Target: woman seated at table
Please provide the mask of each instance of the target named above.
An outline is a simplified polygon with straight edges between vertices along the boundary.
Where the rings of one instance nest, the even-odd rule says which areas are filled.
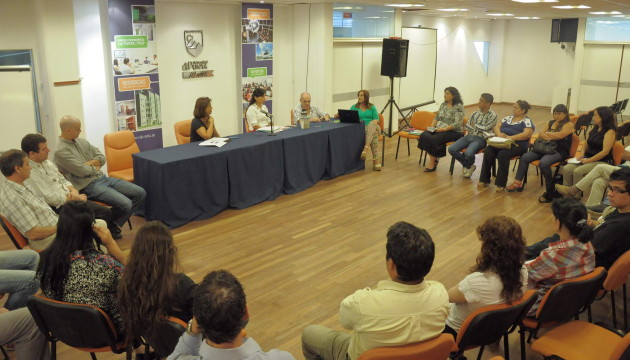
[[[191,123],[190,138],[190,142],[196,142],[206,140],[215,137],[220,137],[215,127],[215,123],[214,119],[211,115],[212,111],[211,99],[207,97],[201,97],[196,100],[195,108],[193,113],[194,117]]]
[[[467,276],[455,286],[448,291],[451,307],[444,332],[456,336],[462,324],[471,313],[480,308],[489,305],[508,303],[519,300],[527,289],[527,271],[524,265],[525,242],[520,225],[512,218],[504,216],[495,216],[488,219],[477,228],[477,235],[481,243],[481,249],[474,265]]]
[[[546,141],[550,141],[556,145],[556,150],[549,154],[540,153],[533,150],[521,156],[514,182],[505,189],[509,192],[517,191],[521,192],[524,187],[523,180],[527,172],[530,163],[535,160],[539,160],[539,166],[541,173],[545,180],[546,192],[541,195],[538,200],[542,203],[546,203],[550,202],[561,195],[556,192],[552,176],[551,165],[566,160],[569,156],[574,128],[573,124],[570,120],[567,107],[562,104],[558,104],[553,110],[553,120],[549,121],[539,133],[538,138]]]
[[[246,120],[249,131],[254,131],[262,127],[268,126],[271,121],[269,112],[265,104],[264,104],[267,99],[265,90],[261,88],[256,88],[253,92],[251,98],[249,102],[250,103],[246,111]]]
[[[122,320],[116,305],[116,295],[118,284],[123,272],[126,258],[117,245],[106,226],[96,226],[94,215],[83,201],[72,201],[67,203],[62,207],[58,220],[56,237],[50,246],[40,254],[40,263],[37,272],[41,284],[41,288],[45,296],[52,299],[67,302],[91,305],[101,308],[111,319],[116,329],[119,333],[123,332]],[[103,254],[99,248],[101,244],[106,248],[109,254]]]
[[[187,323],[192,317],[193,293],[196,286],[190,278],[182,273],[178,273],[177,247],[175,246],[171,232],[166,226],[157,221],[151,221],[142,226],[138,231],[132,246],[130,254],[118,293],[118,304],[123,320],[127,336],[130,341],[156,328],[164,317],[174,316]]]
[[[360,121],[365,125],[365,132],[366,134],[364,148],[360,156],[362,160],[366,160],[368,148],[371,150],[373,163],[373,170],[377,171],[381,171],[380,156],[378,150],[378,138],[381,129],[378,123],[379,119],[379,115],[375,106],[369,100],[370,96],[368,90],[360,90],[357,94],[358,98],[357,103],[351,106],[350,110],[357,110],[358,112]]]
[[[530,118],[525,115],[531,107],[526,100],[518,100],[513,107],[513,115],[505,117],[498,123],[493,130],[496,136],[501,138],[513,140],[515,145],[508,149],[500,149],[489,145],[485,148],[480,176],[479,180],[479,184],[487,187],[490,183],[491,169],[495,164],[495,159],[498,163],[495,182],[497,191],[504,191],[507,181],[510,161],[513,157],[522,155],[527,151],[530,139],[534,129],[534,125]]]
[[[528,316],[534,316],[541,300],[551,287],[561,281],[585,275],[595,269],[595,257],[594,248],[590,242],[594,235],[593,230],[588,224],[588,217],[586,207],[577,200],[569,198],[559,198],[552,201],[551,208],[554,217],[553,222],[554,229],[559,237],[559,241],[550,243],[548,247],[541,251],[540,255],[526,265],[528,273],[529,288],[538,289],[539,296],[537,301],[529,312]]]
[[[612,148],[614,144],[616,135],[616,122],[615,117],[610,107],[603,106],[595,109],[593,116],[593,128],[588,132],[587,140],[582,151],[583,156],[575,158],[580,163],[576,164],[570,163],[564,166],[562,170],[564,186],[573,186],[597,165],[612,162]]]
[[[430,158],[429,165],[425,168],[424,172],[432,172],[436,170],[440,158],[446,156],[446,144],[457,140],[462,137],[464,112],[463,103],[459,91],[453,87],[447,87],[444,91],[444,102],[441,104],[437,114],[432,122],[431,127],[435,128],[435,132],[424,131],[420,136],[418,140],[418,148],[427,152]]]

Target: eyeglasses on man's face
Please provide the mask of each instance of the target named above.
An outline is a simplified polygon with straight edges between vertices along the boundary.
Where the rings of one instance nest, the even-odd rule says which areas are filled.
[[[607,187],[607,190],[613,193],[619,194],[623,194],[628,193],[628,190],[623,189],[618,187],[611,187],[609,184]]]

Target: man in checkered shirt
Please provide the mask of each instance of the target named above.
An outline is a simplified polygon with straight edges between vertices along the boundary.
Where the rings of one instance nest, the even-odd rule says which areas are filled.
[[[0,213],[10,222],[28,239],[30,247],[35,250],[43,250],[51,244],[56,234],[58,217],[43,199],[32,192],[23,185],[24,181],[29,178],[31,169],[27,154],[20,150],[13,149],[6,152],[0,156],[0,170],[6,178],[0,192]]]

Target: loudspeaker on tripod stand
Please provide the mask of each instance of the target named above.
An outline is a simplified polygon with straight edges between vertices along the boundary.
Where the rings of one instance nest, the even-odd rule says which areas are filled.
[[[408,53],[409,40],[401,39],[391,39],[385,38],[383,40],[382,55],[381,74],[382,76],[401,77],[406,77]]]

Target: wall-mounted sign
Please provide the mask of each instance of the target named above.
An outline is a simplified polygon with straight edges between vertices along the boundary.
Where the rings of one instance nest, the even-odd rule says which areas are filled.
[[[187,52],[191,55],[195,57],[201,53],[203,49],[203,34],[202,30],[184,30],[184,41]]]
[[[182,78],[184,79],[204,77],[213,77],[213,70],[208,70],[208,61],[187,61],[182,66]]]

